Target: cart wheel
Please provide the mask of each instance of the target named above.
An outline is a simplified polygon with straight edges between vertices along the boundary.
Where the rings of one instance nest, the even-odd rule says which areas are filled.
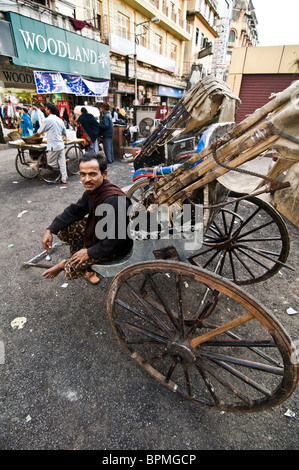
[[[107,299],[108,316],[114,331],[120,343],[133,359],[150,375],[167,388],[192,401],[226,411],[259,411],[277,405],[290,396],[295,388],[297,380],[297,360],[291,346],[291,341],[281,325],[254,298],[249,296],[233,283],[200,268],[173,261],[153,261],[136,264],[123,270],[113,281],[110,287]]]
[[[66,160],[68,174],[75,175],[79,174],[79,160],[82,155],[82,151],[79,146],[75,145],[69,147],[66,152]]]
[[[191,263],[215,272],[239,285],[252,284],[266,280],[278,272],[284,265],[288,257],[290,245],[287,228],[282,218],[274,208],[264,201],[256,197],[249,197],[248,199],[233,203],[217,211],[212,218],[211,223],[205,234],[202,249],[189,260]],[[242,195],[232,192],[229,199],[233,199]]]
[[[23,149],[20,154],[20,152],[19,151],[16,157],[15,164],[17,172],[23,177],[27,179],[31,179],[35,178],[38,174],[38,170],[33,168],[34,163],[31,159],[29,154],[29,150],[25,149]],[[36,164],[37,166],[37,161]]]
[[[38,173],[41,179],[48,183],[56,183],[60,180],[61,176],[60,169],[58,168],[56,169],[48,165],[47,162],[46,153],[44,153],[39,157],[38,162]]]
[[[135,203],[144,202],[146,199],[151,193],[151,189],[153,185],[151,183],[149,179],[143,179],[134,184],[128,191],[126,195],[130,199],[131,199],[133,204]]]

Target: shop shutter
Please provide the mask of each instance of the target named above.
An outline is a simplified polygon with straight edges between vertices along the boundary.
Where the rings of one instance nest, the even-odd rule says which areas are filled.
[[[270,95],[281,91],[288,87],[292,82],[299,79],[299,74],[252,74],[248,75],[243,75],[239,97],[242,100],[238,110],[236,118],[236,123],[240,122],[257,109],[261,107],[270,100]]]

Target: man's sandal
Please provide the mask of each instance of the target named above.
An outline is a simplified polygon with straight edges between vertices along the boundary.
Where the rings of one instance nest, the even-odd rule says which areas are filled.
[[[100,280],[95,272],[86,272],[84,275],[84,277],[87,281],[93,285],[99,284]]]

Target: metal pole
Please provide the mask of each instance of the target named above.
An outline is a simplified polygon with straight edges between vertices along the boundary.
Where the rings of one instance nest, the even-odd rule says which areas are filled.
[[[137,74],[137,46],[136,27],[136,22],[134,22],[134,68],[135,86],[135,104],[137,104],[138,97],[138,93]]]

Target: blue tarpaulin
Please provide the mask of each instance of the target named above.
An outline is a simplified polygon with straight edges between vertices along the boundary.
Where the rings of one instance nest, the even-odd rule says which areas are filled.
[[[65,93],[74,94],[78,96],[108,96],[109,81],[99,82],[90,80],[79,76],[56,72],[44,72],[34,71],[34,77],[38,94]]]

